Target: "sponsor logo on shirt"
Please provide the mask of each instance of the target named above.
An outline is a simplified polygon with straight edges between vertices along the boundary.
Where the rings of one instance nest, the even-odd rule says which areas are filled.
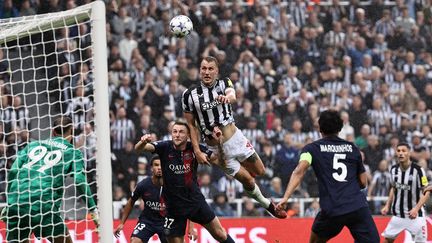
[[[410,190],[411,188],[411,186],[409,185],[396,182],[395,185],[396,189],[403,190]]]
[[[170,164],[169,167],[170,170],[173,171],[174,174],[182,174],[189,173],[191,170],[191,166],[190,164],[176,165]]]
[[[202,103],[201,108],[204,111],[210,110],[214,108],[218,105],[221,104],[218,100],[212,100],[214,101],[206,102]]]
[[[150,201],[146,201],[145,204],[145,205],[153,210],[159,211],[164,210],[165,210],[166,206],[165,207],[165,203],[161,202]]]

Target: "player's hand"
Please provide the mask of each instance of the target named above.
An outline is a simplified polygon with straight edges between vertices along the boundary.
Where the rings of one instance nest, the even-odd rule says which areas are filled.
[[[93,221],[95,225],[97,231],[99,231],[99,225],[100,227],[99,220],[99,215],[97,209],[93,209],[89,214],[89,215]]]
[[[276,209],[279,210],[286,210],[287,202],[288,202],[288,198],[282,198],[276,206]]]
[[[150,134],[146,134],[142,136],[140,140],[140,141],[144,143],[148,143],[151,142],[152,138],[152,135]]]
[[[188,236],[189,240],[195,241],[195,239],[196,241],[198,237],[198,233],[196,229],[194,228],[189,228],[188,231]]]
[[[409,213],[409,217],[410,219],[414,219],[417,218],[418,214],[418,210],[415,208],[414,208],[410,210]]]
[[[386,206],[384,206],[381,210],[381,214],[385,216],[386,214],[387,216],[388,211],[388,207]]]
[[[227,104],[231,102],[230,101],[228,97],[224,95],[219,95],[217,98],[218,101],[223,104]]]
[[[198,163],[203,164],[209,165],[210,167],[210,162],[209,158],[207,154],[200,151],[195,153],[196,157]]]
[[[120,233],[123,229],[124,228],[124,224],[122,223],[120,223],[117,227],[114,232],[115,237],[118,238],[120,237]]]

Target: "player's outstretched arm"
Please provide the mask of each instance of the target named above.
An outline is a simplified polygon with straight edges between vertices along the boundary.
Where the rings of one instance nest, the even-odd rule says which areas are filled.
[[[392,186],[390,190],[388,198],[385,205],[384,206],[381,210],[381,214],[384,215],[386,215],[388,212],[390,208],[392,202],[394,198],[394,187]]]
[[[304,157],[303,153],[301,157],[298,165],[295,169],[292,174],[286,190],[284,196],[280,202],[278,203],[277,208],[280,210],[285,210],[288,199],[300,184],[306,172],[310,165],[310,162],[301,158]]]
[[[155,150],[155,149],[154,145],[150,144],[151,140],[151,134],[146,134],[144,135],[143,135],[138,143],[134,147],[137,152],[141,152],[143,151],[150,152],[154,152]]]
[[[189,129],[190,134],[190,138],[193,148],[195,154],[197,159],[198,163],[210,165],[210,160],[206,154],[202,152],[199,146],[199,134],[198,127],[196,127],[195,123],[195,119],[193,113],[188,112],[184,112],[184,118],[186,119]]]
[[[130,214],[132,210],[135,203],[135,202],[136,201],[131,198],[129,198],[129,199],[123,210],[123,213],[120,224],[117,227],[114,232],[115,237],[119,238],[118,237],[120,236],[120,232],[123,230],[124,226],[124,225]]]

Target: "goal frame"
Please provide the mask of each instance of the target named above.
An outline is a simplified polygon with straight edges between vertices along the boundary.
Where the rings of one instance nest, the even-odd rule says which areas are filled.
[[[95,131],[97,135],[96,152],[97,170],[96,168],[97,182],[97,191],[100,229],[99,230],[99,242],[113,242],[112,229],[113,231],[112,200],[112,175],[110,149],[110,129],[109,116],[108,81],[107,58],[106,22],[105,13],[105,5],[103,1],[96,1],[92,3],[92,10],[91,14],[92,24],[91,32],[93,53],[93,62],[95,107],[94,106],[95,116]]]
[[[23,26],[19,29],[13,27],[0,31],[0,45],[31,34],[38,33],[61,26],[69,25],[71,23],[88,19],[88,13],[83,14],[81,9],[90,9],[91,33],[91,45],[93,56],[93,62],[92,69],[94,80],[94,109],[95,132],[97,136],[96,145],[96,152],[95,156],[96,160],[97,205],[99,216],[99,227],[98,232],[99,238],[98,242],[113,242],[113,237],[112,233],[113,227],[112,181],[110,138],[109,107],[108,86],[107,52],[105,5],[102,0],[98,0],[91,3],[67,11],[38,15],[28,16],[11,19],[10,24],[18,24],[32,20],[37,21],[40,17],[45,20],[34,25],[30,24]]]

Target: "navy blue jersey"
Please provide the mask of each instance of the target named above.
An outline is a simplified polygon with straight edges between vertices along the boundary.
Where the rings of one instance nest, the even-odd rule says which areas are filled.
[[[151,177],[147,177],[138,183],[135,189],[132,193],[131,197],[135,202],[141,197],[145,204],[145,206],[140,216],[140,219],[145,219],[155,223],[159,222],[163,222],[166,213],[165,210],[166,207],[164,198],[162,194],[162,186],[156,185],[152,182]]]
[[[176,150],[172,141],[169,140],[165,141],[152,142],[155,148],[155,153],[159,155],[161,162],[162,172],[164,184],[164,188],[163,193],[164,193],[168,210],[172,208],[181,208],[183,213],[189,213],[184,210],[191,209],[194,209],[189,206],[194,206],[204,198],[199,188],[197,180],[197,171],[198,163],[195,157],[191,142],[188,142],[185,150]],[[204,146],[200,145],[200,149],[209,155],[212,153]]]
[[[335,136],[323,138],[307,145],[303,148],[302,153],[310,153],[312,160],[311,164],[318,179],[320,199],[320,204],[323,214],[330,216],[336,216],[352,212],[360,208],[368,206],[365,195],[360,191],[360,187],[357,176],[365,171],[359,149],[352,143]]]

